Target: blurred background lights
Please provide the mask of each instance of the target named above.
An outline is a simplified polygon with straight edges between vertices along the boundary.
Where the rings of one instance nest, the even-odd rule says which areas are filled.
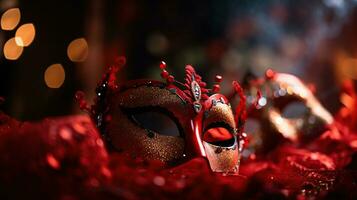
[[[36,32],[35,29],[34,25],[31,23],[26,23],[28,24],[24,24],[17,29],[15,36],[15,40],[18,46],[23,46],[25,47],[30,45],[33,41],[35,37]]]
[[[51,64],[46,70],[44,74],[44,78],[46,85],[50,88],[60,88],[64,82],[65,78],[65,72],[63,66],[60,64]]]
[[[157,72],[157,63],[164,58],[172,68],[172,73],[179,77],[184,77],[182,67],[189,63],[195,66],[199,73],[210,83],[216,74],[221,74],[225,80],[221,86],[222,93],[231,93],[231,80],[237,80],[241,83],[251,78],[264,76],[266,69],[271,68],[277,72],[291,73],[316,86],[316,95],[330,111],[337,112],[340,106],[339,92],[345,80],[357,81],[357,25],[357,0],[278,1],[274,0],[257,1],[209,1],[203,4],[197,2],[193,5],[176,0],[151,6],[140,1],[88,1],[76,1],[76,6],[70,1],[43,2],[40,7],[31,1],[9,0],[0,0],[0,52],[1,66],[11,65],[11,67],[0,67],[0,95],[15,100],[6,107],[11,115],[31,119],[38,119],[47,115],[72,113],[73,93],[79,89],[90,93],[96,85],[104,66],[110,66],[117,55],[126,55],[129,62],[125,72],[119,76],[123,79],[133,79],[145,77],[159,78]],[[55,63],[61,63],[65,69],[66,88],[60,85],[61,91],[48,91],[47,87],[37,87],[38,91],[34,102],[26,102],[26,97],[32,95],[31,90],[35,85],[25,83],[35,83],[40,75],[40,82],[45,86],[44,73],[48,66]],[[291,87],[274,92],[277,98],[293,93],[295,89]],[[269,99],[259,99],[258,106],[269,105]],[[46,110],[40,109],[35,110],[34,104],[41,107],[45,103],[49,105]],[[257,100],[253,97],[247,99],[251,104]],[[43,66],[41,68],[22,66]],[[17,84],[10,84],[15,79]],[[23,50],[29,45],[30,49]]]
[[[4,30],[12,30],[17,26],[20,21],[21,16],[19,8],[12,8],[3,13],[3,14],[1,18],[1,28]]]
[[[263,107],[264,106],[267,104],[267,99],[265,97],[261,97],[258,101],[259,106]]]
[[[5,44],[3,50],[4,55],[6,59],[11,60],[17,60],[21,55],[23,51],[23,47],[22,46],[18,46],[15,40],[15,38],[10,38]]]
[[[70,60],[74,62],[81,62],[85,61],[88,55],[88,46],[87,41],[83,38],[79,38],[74,40],[68,45],[67,52],[67,54]]]
[[[152,55],[156,55],[157,56],[165,54],[169,46],[169,42],[166,36],[160,33],[154,33],[149,36],[146,43],[146,46],[148,50]]]
[[[334,64],[336,75],[336,76],[341,83],[344,82],[345,79],[352,79],[357,80],[357,58],[348,54],[345,50],[338,50],[335,56]]]

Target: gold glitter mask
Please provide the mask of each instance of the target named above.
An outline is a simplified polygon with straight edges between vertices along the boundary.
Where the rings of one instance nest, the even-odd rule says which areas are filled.
[[[257,79],[252,81],[249,87],[249,90],[254,93],[257,88],[263,92],[262,96],[259,100],[256,109],[250,113],[250,117],[260,120],[259,121],[261,131],[257,130],[256,134],[261,134],[261,137],[256,137],[252,143],[262,144],[262,148],[268,149],[274,147],[279,140],[272,140],[272,137],[280,137],[295,142],[301,142],[305,144],[313,138],[318,136],[331,126],[333,119],[332,115],[324,108],[311,91],[303,82],[294,75],[282,73],[277,73],[271,70],[267,70],[265,79]]]
[[[97,96],[95,105],[88,109],[102,134],[109,149],[148,159],[159,160],[171,165],[183,162],[196,157],[202,157],[206,158],[213,172],[225,172],[234,174],[238,172],[240,154],[243,145],[242,133],[245,116],[245,98],[238,83],[234,81],[234,89],[240,96],[240,103],[236,110],[236,115],[233,114],[229,101],[224,95],[218,93],[221,76],[216,76],[216,83],[212,89],[205,89],[206,85],[196,73],[192,66],[186,66],[186,76],[185,83],[179,83],[165,70],[166,66],[161,66],[163,79],[166,79],[166,83],[152,80],[134,80],[118,86],[115,82],[115,74],[118,68],[111,68],[97,88]]]

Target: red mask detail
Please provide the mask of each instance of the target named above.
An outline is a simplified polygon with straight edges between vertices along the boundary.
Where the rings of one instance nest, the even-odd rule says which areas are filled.
[[[170,165],[180,163],[196,157],[206,157],[212,170],[216,172],[222,172],[237,173],[243,144],[242,135],[246,116],[245,103],[245,97],[242,89],[237,82],[233,82],[233,88],[235,93],[239,94],[240,102],[236,110],[236,115],[234,116],[228,99],[223,95],[218,93],[220,88],[221,76],[216,76],[216,83],[212,89],[207,89],[206,84],[191,65],[186,66],[185,84],[178,82],[166,69],[166,65],[163,61],[160,65],[161,75],[166,81],[166,83],[153,80],[135,80],[119,85],[115,84],[115,74],[120,67],[111,67],[97,88],[97,97],[93,106],[89,108],[83,100],[83,94],[79,93],[78,97],[81,107],[89,111],[101,132],[109,148],[116,151],[122,151],[134,156],[139,156],[149,159],[155,159],[160,160]],[[167,131],[161,128],[166,126],[165,121],[171,121],[178,130],[175,134],[173,130]]]

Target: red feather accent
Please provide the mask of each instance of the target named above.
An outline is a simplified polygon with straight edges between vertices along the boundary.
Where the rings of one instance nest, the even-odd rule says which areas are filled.
[[[244,129],[244,125],[247,117],[246,102],[246,98],[243,92],[243,90],[239,83],[237,81],[233,81],[233,83],[232,84],[235,91],[239,96],[240,98],[239,104],[236,109],[235,116],[235,120],[237,125],[238,133],[239,134],[241,134],[242,133]]]
[[[190,65],[186,65],[185,70],[186,71],[185,82],[184,87],[185,85],[185,89],[184,91],[188,96],[193,103],[194,99],[194,96],[192,95],[191,88],[191,83],[194,81],[196,81],[200,87],[201,89],[201,100],[205,100],[208,99],[208,95],[206,94],[210,91],[209,90],[205,88],[207,84],[203,81],[202,82],[202,77],[197,74],[194,68]]]

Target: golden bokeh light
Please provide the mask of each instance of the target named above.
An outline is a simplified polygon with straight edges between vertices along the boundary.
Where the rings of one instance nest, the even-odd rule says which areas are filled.
[[[334,58],[334,64],[336,77],[340,84],[343,84],[345,80],[347,80],[352,79],[357,80],[357,59],[351,55],[346,52],[345,50],[340,49],[335,53]]]
[[[50,88],[60,88],[64,82],[65,78],[65,71],[62,65],[57,63],[58,64],[53,64],[49,66],[46,70],[44,74],[44,78],[46,85]]]
[[[19,8],[10,8],[12,9],[8,9],[5,13],[4,12],[1,18],[1,28],[4,30],[12,30],[17,26],[20,21],[21,16]]]
[[[169,41],[165,35],[158,33],[154,33],[149,36],[146,43],[146,47],[151,54],[156,55],[162,55],[166,52],[169,47]]]
[[[23,47],[17,45],[15,38],[10,38],[5,44],[3,50],[4,55],[6,59],[11,60],[17,60],[21,55],[23,51]]]
[[[24,24],[17,29],[15,36],[15,40],[18,46],[22,46],[25,47],[30,45],[33,41],[35,37],[36,32],[35,30],[35,26],[31,23],[26,23],[28,24]]]
[[[74,62],[81,62],[85,61],[88,55],[88,46],[87,41],[83,38],[79,38],[74,40],[68,45],[67,52],[67,54],[70,60]]]

